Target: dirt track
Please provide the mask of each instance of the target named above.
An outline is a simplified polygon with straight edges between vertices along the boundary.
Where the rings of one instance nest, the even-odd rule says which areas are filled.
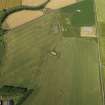
[[[2,27],[6,29],[9,28],[10,29],[14,28],[21,25],[34,19],[38,18],[43,15],[43,12],[39,11],[38,11],[24,10],[23,11],[17,12],[12,14],[8,16],[4,22]],[[7,26],[8,23],[8,27]]]

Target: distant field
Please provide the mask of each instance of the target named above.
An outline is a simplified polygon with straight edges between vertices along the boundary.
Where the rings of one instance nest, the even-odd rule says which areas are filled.
[[[21,5],[22,3],[22,1],[20,0],[0,0],[0,9],[7,8],[14,7],[18,5]]]
[[[47,1],[48,0],[20,0],[22,1],[22,5],[33,6],[37,6]]]

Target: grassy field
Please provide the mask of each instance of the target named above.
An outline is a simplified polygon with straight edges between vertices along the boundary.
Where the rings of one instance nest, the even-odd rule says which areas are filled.
[[[54,47],[55,47],[57,41],[59,41],[62,34],[61,33],[57,27],[56,29],[54,28],[58,26],[57,22],[55,13],[51,13],[48,17],[47,14],[45,17],[41,18],[36,21],[33,21],[18,28],[11,31],[5,35],[5,39],[7,44],[6,47],[6,53],[4,65],[2,69],[3,76],[9,72],[10,72],[10,75],[17,74],[17,71],[20,75],[20,71],[22,71],[26,73],[28,73],[28,72],[22,70],[28,70],[29,72],[31,68],[33,72],[39,72],[39,70],[34,71],[35,69],[39,69],[40,65],[43,64],[44,61],[42,60],[46,60],[47,53]],[[20,77],[20,81],[15,80],[16,85],[19,81],[19,84],[23,77],[23,75],[21,79]],[[33,82],[32,76],[30,79],[26,77],[28,80],[32,80]],[[30,83],[26,80],[27,84],[32,84],[32,85],[34,84]],[[15,72],[11,72],[12,69],[14,71],[15,68]],[[32,66],[32,68],[29,67]],[[16,84],[16,81],[18,82]],[[12,78],[11,79],[14,81]],[[46,24],[46,28],[45,26]],[[22,66],[23,65],[25,66]],[[21,73],[22,75],[22,72]],[[24,78],[25,80],[25,77]]]
[[[97,47],[97,43],[94,39],[72,38],[63,38],[60,33],[57,41],[57,37],[54,33],[53,35],[52,33],[50,37],[49,34],[36,34],[33,39],[33,34],[29,34],[31,35],[27,37],[28,33],[23,34],[23,30],[26,26],[22,27],[24,28],[19,28],[7,34],[6,39],[8,43],[7,44],[7,58],[4,64],[7,65],[3,67],[1,71],[0,83],[3,85],[4,84],[28,87],[29,88],[33,88],[36,90],[35,91],[32,95],[24,104],[31,105],[63,105],[68,104],[77,105],[75,104],[82,105],[102,105],[101,100],[98,69],[99,69],[98,59],[97,54],[98,56]],[[48,55],[50,51],[54,46],[57,53],[57,56]],[[20,35],[15,33],[16,31],[20,31],[21,37]],[[34,26],[32,27],[40,26],[39,24],[33,24]],[[33,33],[38,31],[36,29]],[[48,19],[47,17],[46,21],[44,20],[45,23]],[[82,52],[81,54],[81,50],[82,48]],[[38,92],[36,95],[36,91]],[[44,30],[46,31],[45,27]],[[54,20],[55,22],[55,17]],[[56,42],[56,47],[55,45]],[[36,89],[37,86],[37,91]]]
[[[64,104],[71,105],[102,105],[101,100],[99,88],[100,88],[99,84],[98,71],[98,66],[97,49],[97,45],[95,41],[94,40],[84,39],[68,38],[64,38],[59,44],[56,49],[61,55],[62,56],[58,59],[52,57],[52,58],[49,57],[47,63],[42,66],[43,70],[43,71],[39,79],[40,89],[39,94],[35,97],[34,92],[33,94],[24,104],[24,105],[29,102],[31,102],[32,105],[36,104],[37,105],[66,105]],[[81,49],[83,49],[82,51],[82,55],[81,53]]]
[[[67,33],[63,32],[61,26],[64,25],[66,30],[68,26],[66,26],[65,22],[66,16],[70,19],[69,22],[71,22],[71,16],[72,15],[68,16],[68,12],[72,11],[74,10],[68,9],[71,11],[67,11],[67,13],[62,12],[66,10],[57,11],[53,12],[42,17],[36,20],[34,20],[22,26],[10,31],[6,34],[4,36],[5,42],[6,40],[6,44],[5,57],[4,55],[5,60],[2,61],[2,65],[0,69],[0,85],[12,85],[35,89],[32,95],[27,99],[23,105],[102,105],[102,100],[100,87],[99,72],[99,63],[98,54],[97,43],[96,39],[92,38],[82,38],[78,37],[79,31],[79,26],[75,24],[72,29],[72,24],[70,24],[72,30],[69,30],[69,34],[73,37],[65,37]],[[56,56],[55,56],[51,54],[52,50],[56,52]],[[64,20],[62,19],[63,17],[61,16],[64,16]],[[91,24],[95,23],[93,22],[93,20]],[[74,30],[76,32],[73,34]]]

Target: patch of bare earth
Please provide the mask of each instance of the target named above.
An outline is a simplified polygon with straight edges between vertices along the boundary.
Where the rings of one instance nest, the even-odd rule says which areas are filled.
[[[77,2],[77,0],[51,0],[46,6],[46,8],[54,9],[58,9],[69,5],[73,4]]]
[[[96,37],[96,27],[92,26],[83,26],[85,27],[81,27],[81,29],[80,36],[83,37]]]
[[[32,6],[36,6],[40,5],[48,0],[22,0],[22,5]]]
[[[43,12],[39,11],[23,10],[18,12],[17,12],[10,15],[6,18],[2,25],[3,28],[6,29],[7,29],[9,26],[9,30],[10,29],[17,27],[30,21],[38,18],[42,16],[43,14]],[[8,26],[7,28],[7,23],[8,25]]]

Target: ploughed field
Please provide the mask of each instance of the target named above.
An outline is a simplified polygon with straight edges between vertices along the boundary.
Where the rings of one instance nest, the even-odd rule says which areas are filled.
[[[77,0],[49,0],[48,5],[47,3],[46,8],[54,9],[58,9],[64,7],[65,7],[72,4],[77,3]],[[48,0],[22,0],[22,5],[33,6],[37,6],[47,1]]]
[[[68,6],[69,5],[77,3],[77,0],[50,0],[50,1],[46,6],[46,8],[55,9],[57,9]]]
[[[5,20],[2,25],[3,28],[6,29],[11,29],[17,27],[26,23],[33,20],[38,18],[42,16],[43,14],[43,12],[39,11],[25,10],[21,10],[23,11],[16,12],[9,15]]]

